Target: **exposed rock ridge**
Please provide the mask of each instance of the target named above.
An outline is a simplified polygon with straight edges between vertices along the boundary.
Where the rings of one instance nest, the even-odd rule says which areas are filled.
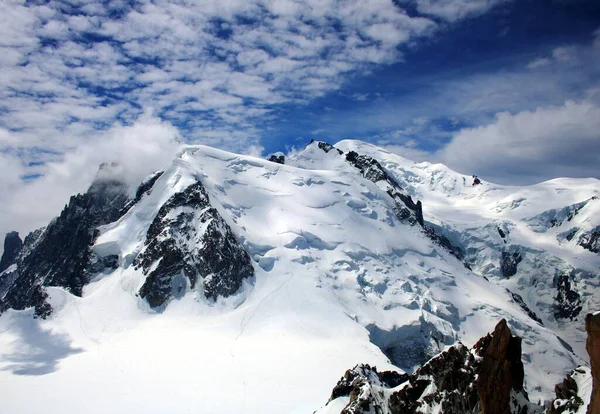
[[[141,297],[145,298],[151,307],[157,308],[166,304],[170,298],[182,296],[188,287],[193,289],[200,278],[203,282],[203,293],[205,297],[214,300],[219,296],[227,297],[237,292],[241,286],[243,279],[254,276],[254,271],[250,257],[237,240],[230,228],[215,208],[211,206],[208,195],[200,182],[194,182],[183,191],[173,195],[160,209],[149,228],[146,237],[145,246],[134,262],[135,266],[142,268],[147,277],[139,292]]]
[[[409,376],[406,374],[401,374],[394,371],[388,371],[378,372],[376,367],[372,367],[367,364],[360,364],[347,371],[332,391],[330,401],[342,396],[349,396],[350,400],[347,406],[342,410],[340,414],[356,414],[366,412],[372,412],[377,413],[385,412],[384,408],[387,404],[387,396],[386,389],[394,388],[407,381]]]
[[[330,401],[343,396],[350,396],[350,401],[341,413],[348,414],[377,413],[406,414],[428,412],[440,412],[446,414],[533,414],[541,411],[541,407],[531,404],[523,388],[524,371],[521,359],[521,339],[512,335],[504,318],[498,324],[493,333],[482,338],[470,349],[460,342],[434,357],[410,375],[394,373],[392,381],[385,381],[381,378],[392,376],[387,372],[379,373],[368,365],[359,365],[346,372],[333,390]]]
[[[581,395],[582,390],[578,387],[578,382],[586,381],[591,375],[589,368],[580,366],[568,374],[563,381],[555,386],[556,399],[553,400],[547,410],[547,414],[573,414],[581,411],[582,410],[587,411],[585,406],[588,402],[584,401],[584,398],[590,397]]]
[[[157,171],[151,175],[140,184],[136,191],[135,198],[128,203],[124,206],[121,212],[122,216],[124,214],[140,201],[143,197],[151,192],[154,185],[159,178],[163,175],[164,171]]]
[[[72,196],[60,215],[45,228],[31,233],[26,237],[20,252],[13,262],[16,266],[15,274],[12,275],[12,282],[1,299],[0,312],[8,308],[19,309],[34,307],[36,316],[47,317],[51,310],[45,300],[47,296],[44,290],[45,285],[63,287],[74,295],[81,296],[84,285],[88,283],[91,275],[91,265],[98,262],[93,253],[91,248],[98,234],[96,230],[98,226],[110,223],[118,219],[124,206],[128,201],[127,186],[119,179],[114,170],[119,169],[117,164],[102,164],[94,181],[86,193]]]
[[[425,233],[432,241],[445,249],[458,259],[462,261],[464,257],[463,251],[455,245],[445,236],[436,232],[434,228],[425,224],[423,216],[422,201],[415,202],[404,190],[398,183],[375,158],[365,155],[361,155],[353,151],[349,151],[345,156],[345,160],[360,171],[361,175],[384,189],[395,202],[395,206],[394,211],[398,219],[411,225],[420,225],[423,229]],[[337,150],[340,155],[345,155],[342,151],[328,143],[318,141],[318,147],[327,153],[333,150]]]
[[[579,315],[583,308],[582,303],[581,296],[575,289],[574,283],[575,279],[575,271],[572,271],[566,274],[558,273],[558,270],[554,280],[557,292],[554,301],[554,316],[556,320],[564,319],[573,320]]]
[[[587,413],[590,414],[595,414],[600,413],[600,312],[595,312],[597,313],[587,315],[585,325],[586,331],[588,335],[586,343],[586,349],[589,355],[591,368],[592,380],[592,393],[590,402]]]
[[[364,155],[360,155],[353,151],[346,153],[346,161],[358,169],[365,178],[375,183],[385,182],[387,185],[385,189],[390,196],[396,201],[396,214],[400,220],[409,222],[412,225],[419,223],[423,228],[424,224],[422,210],[422,205],[420,201],[414,202],[410,196],[406,194],[401,187],[386,171],[377,160],[369,156]]]
[[[506,289],[506,290],[511,296],[514,301],[526,312],[529,317],[537,322],[542,325],[543,325],[543,321],[539,318],[537,314],[530,309],[524,301],[522,297],[518,294]]]
[[[502,277],[509,278],[513,276],[517,273],[518,265],[523,259],[521,255],[518,251],[511,251],[513,252],[506,251],[502,251],[500,261],[500,266]]]
[[[505,320],[503,318],[497,325],[487,346],[482,347],[479,355],[483,356],[477,379],[477,390],[482,412],[486,414],[509,414],[515,412],[511,407],[511,400],[515,398],[513,394],[523,394],[524,369],[521,359],[521,338],[512,335]],[[516,412],[527,412],[526,406],[523,411],[520,410]]]
[[[272,154],[268,159],[268,161],[280,164],[285,164],[285,155],[281,153],[274,153],[276,154]]]
[[[3,254],[0,260],[0,273],[7,269],[10,265],[14,263],[16,259],[22,248],[23,244],[18,232],[14,231],[6,234],[4,243],[4,247]]]
[[[578,243],[580,246],[594,253],[600,253],[600,226],[597,226],[589,232],[584,234],[579,238]]]

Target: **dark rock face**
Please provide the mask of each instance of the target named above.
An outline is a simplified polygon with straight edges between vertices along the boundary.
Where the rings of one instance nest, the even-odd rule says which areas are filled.
[[[575,377],[582,375],[586,375],[585,369],[583,367],[579,367],[566,376],[562,383],[557,384],[555,387],[556,399],[552,401],[547,411],[547,414],[570,414],[578,411],[580,407],[584,405],[584,400],[579,396],[579,391]]]
[[[521,361],[521,339],[512,336],[505,320],[501,320],[492,334],[481,338],[471,350],[459,342],[430,360],[411,375],[393,373],[393,381],[385,381],[382,377],[385,373],[379,373],[368,365],[359,365],[347,372],[334,388],[330,401],[341,396],[350,396],[350,401],[341,413],[355,414],[387,412],[394,414],[410,414],[424,412],[441,412],[445,414],[509,414],[533,414],[535,407],[528,400],[523,388],[524,370]],[[389,389],[398,387],[393,392]]]
[[[465,257],[465,253],[461,248],[457,246],[447,237],[443,234],[436,232],[433,227],[426,225],[423,226],[425,232],[431,240],[448,251],[451,254],[459,260],[463,261]],[[467,263],[463,263],[466,267],[470,269],[469,265]]]
[[[282,154],[273,154],[269,157],[268,161],[280,164],[285,164],[285,156]]]
[[[574,278],[574,272],[567,274],[558,274],[555,279],[557,293],[554,299],[554,315],[557,320],[562,319],[566,319],[573,320],[578,316],[582,309],[582,303],[580,294],[573,289],[572,285],[572,281]]]
[[[326,142],[319,141],[318,143],[318,147],[326,153],[328,153],[333,150],[337,151],[338,154],[341,155],[343,154],[343,151],[339,150],[341,149],[336,148],[332,145]],[[311,140],[311,143],[315,142],[313,141],[315,140]]]
[[[0,260],[0,273],[7,269],[11,265],[14,263],[18,255],[22,248],[23,243],[19,236],[19,233],[15,231],[6,234],[4,245],[4,251],[1,259]]]
[[[510,404],[512,392],[523,392],[524,369],[521,360],[521,338],[512,336],[504,318],[495,328],[490,342],[485,348],[477,382],[477,390],[483,413],[511,414]]]
[[[356,414],[366,412],[381,413],[381,403],[385,404],[385,395],[378,389],[389,388],[394,388],[408,380],[408,375],[390,371],[377,372],[376,367],[372,367],[367,364],[360,364],[347,371],[334,388],[330,397],[330,401],[340,397],[350,397],[350,401],[346,407],[341,411],[341,414]]]
[[[593,381],[591,398],[587,413],[592,414],[600,413],[600,313],[587,315],[585,325],[588,336],[586,343],[586,349],[590,357],[591,372]]]
[[[382,181],[388,182],[388,188],[387,192],[396,202],[396,214],[399,220],[407,222],[412,225],[418,224],[424,226],[422,209],[422,205],[420,201],[414,202],[411,197],[404,192],[401,187],[387,172],[376,159],[364,155],[360,155],[351,150],[346,156],[346,160],[352,165],[360,171],[365,178],[375,183]]]
[[[387,193],[395,202],[394,212],[398,220],[413,225],[420,225],[423,229],[426,235],[435,243],[443,248],[462,261],[464,256],[464,252],[450,241],[446,236],[435,231],[433,227],[425,225],[421,201],[415,202],[402,188],[377,160],[369,156],[359,154],[354,151],[349,151],[345,156],[346,161],[359,170],[362,176],[372,182],[377,183],[383,181],[387,182]],[[336,149],[339,155],[343,155],[344,153],[330,144],[325,142],[318,142],[318,147],[327,153]],[[311,139],[311,143],[316,142]]]
[[[600,226],[594,227],[594,229],[587,233],[582,235],[578,240],[578,244],[582,247],[594,253],[600,253]]]
[[[499,234],[502,239],[505,239],[506,238],[506,234],[499,226],[497,229]]]
[[[503,277],[508,278],[514,276],[517,272],[518,265],[523,259],[519,252],[513,252],[503,251],[501,257],[500,262],[500,266],[501,272]]]
[[[543,324],[542,320],[538,317],[536,313],[531,310],[524,301],[521,296],[507,289],[506,288],[507,291],[511,296],[514,301],[526,312],[529,317],[537,322],[541,325],[543,325]]]
[[[44,229],[33,232],[26,237],[21,251],[15,261],[17,265],[17,274],[2,299],[4,308],[24,309],[33,306],[38,317],[46,317],[51,310],[45,303],[46,295],[43,286],[58,286],[66,289],[75,295],[81,296],[83,287],[88,282],[91,275],[90,264],[96,261],[91,247],[98,234],[96,227],[116,221],[120,216],[122,210],[128,200],[126,185],[116,177],[113,171],[119,166],[103,164],[95,180],[86,193],[72,196],[60,215],[56,218]]]
[[[393,179],[376,159],[351,151],[346,154],[346,160],[352,165],[360,171],[365,178],[375,183],[385,181],[388,185],[387,194],[395,200],[395,212],[398,219],[411,225],[420,225],[423,229],[426,235],[435,243],[445,249],[458,259],[462,261],[464,257],[464,252],[450,241],[445,235],[436,232],[433,227],[425,225],[423,215],[422,205],[421,201],[414,202],[411,196],[405,193],[401,186]]]
[[[463,344],[459,343],[438,355],[414,373],[406,386],[392,394],[389,401],[389,405],[392,413],[416,413],[429,406],[441,406],[441,412],[448,413],[464,413],[477,405],[477,394],[474,386],[475,368],[475,358]],[[426,394],[427,388],[433,385],[437,388],[433,393]]]
[[[206,297],[214,300],[219,296],[227,297],[238,291],[244,278],[252,277],[254,273],[250,257],[236,239],[231,230],[215,208],[211,207],[208,195],[200,182],[196,182],[181,192],[173,195],[161,208],[149,228],[146,238],[145,247],[135,260],[135,267],[142,267],[147,278],[140,290],[140,296],[146,299],[151,307],[161,307],[172,297],[177,297],[185,292],[188,282],[192,289],[196,284],[199,278],[203,278],[203,292]]]
[[[163,171],[158,171],[154,173],[140,184],[136,191],[135,198],[126,204],[121,211],[121,215],[125,214],[128,210],[139,202],[143,197],[145,195],[149,194],[157,180],[163,175]]]

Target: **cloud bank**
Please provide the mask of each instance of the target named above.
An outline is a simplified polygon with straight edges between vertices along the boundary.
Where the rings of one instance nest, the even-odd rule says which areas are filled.
[[[567,101],[564,105],[555,107],[545,107],[530,111],[524,111],[516,114],[498,113],[494,122],[486,126],[464,129],[456,134],[450,144],[437,154],[438,159],[464,173],[474,173],[490,181],[508,183],[535,183],[551,177],[600,177],[600,106],[589,101],[577,102]]]

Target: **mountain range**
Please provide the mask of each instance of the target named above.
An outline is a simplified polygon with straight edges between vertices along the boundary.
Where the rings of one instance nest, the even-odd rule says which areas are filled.
[[[106,413],[131,412],[159,413],[236,412],[286,413],[341,412],[348,403],[348,396],[331,397],[341,375],[354,367],[348,378],[367,378],[369,387],[396,388],[434,368],[441,355],[454,355],[478,376],[479,361],[500,337],[520,336],[522,371],[518,409],[546,406],[556,397],[554,386],[577,367],[589,365],[584,316],[600,308],[600,180],[560,178],[530,186],[504,186],[487,182],[484,177],[460,174],[441,164],[413,162],[377,146],[346,139],[333,145],[315,140],[302,149],[264,159],[201,146],[184,146],[172,163],[153,173],[134,189],[124,183],[125,166],[104,163],[86,193],[75,195],[48,225],[21,238],[17,232],[7,233],[0,268],[0,375],[2,412]],[[589,368],[580,368],[583,382],[590,382]]]

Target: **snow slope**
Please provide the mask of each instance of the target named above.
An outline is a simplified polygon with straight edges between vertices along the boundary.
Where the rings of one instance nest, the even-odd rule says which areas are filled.
[[[364,178],[335,151],[324,152],[314,143],[281,164],[201,146],[189,147],[167,167],[148,193],[116,222],[103,226],[93,251],[99,256],[118,255],[118,269],[97,274],[79,299],[60,288],[47,288],[55,311],[48,320],[32,319],[30,310],[5,312],[0,318],[0,395],[3,413],[55,412],[60,413],[129,413],[228,413],[233,412],[290,413],[313,412],[327,401],[332,386],[346,369],[362,362],[382,369],[400,369],[391,364],[388,356],[407,372],[435,353],[460,340],[469,346],[494,327],[500,318],[506,318],[515,334],[522,336],[527,389],[532,401],[551,399],[554,384],[582,360],[570,352],[550,329],[535,322],[499,283],[489,281],[467,269],[461,262],[430,240],[420,227],[401,223],[393,213],[393,199],[378,185]],[[157,312],[137,295],[146,277],[132,263],[143,248],[147,230],[162,205],[172,196],[199,180],[213,203],[252,258],[256,277],[245,280],[238,294],[215,301],[204,298],[201,283]],[[480,195],[483,189],[419,181],[429,173],[423,164],[422,176],[403,173],[402,160],[364,144],[346,141],[338,145],[344,151],[354,148],[360,153],[375,151],[386,167],[399,178],[412,179],[411,191],[425,202],[426,219],[462,231],[474,222],[482,224],[499,213],[489,212],[492,196],[507,203],[517,190],[501,188]],[[593,263],[593,257],[581,252],[578,267]],[[453,214],[445,199],[466,205]],[[464,211],[469,208],[483,215],[475,219]],[[476,208],[485,199],[486,208]]]
[[[352,150],[375,157],[414,198],[422,200],[425,220],[433,225],[466,252],[466,260],[475,272],[521,296],[526,305],[550,328],[556,332],[571,345],[579,356],[586,359],[584,321],[585,315],[600,308],[599,288],[600,254],[584,249],[578,242],[582,234],[589,233],[600,226],[600,182],[596,179],[577,179],[561,178],[529,186],[504,186],[483,181],[481,185],[472,186],[473,178],[454,172],[442,164],[416,163],[380,148],[360,141],[345,140],[335,145],[343,151]],[[521,258],[514,276],[504,277],[501,268],[502,252],[519,254]],[[573,299],[570,303],[565,296]]]

